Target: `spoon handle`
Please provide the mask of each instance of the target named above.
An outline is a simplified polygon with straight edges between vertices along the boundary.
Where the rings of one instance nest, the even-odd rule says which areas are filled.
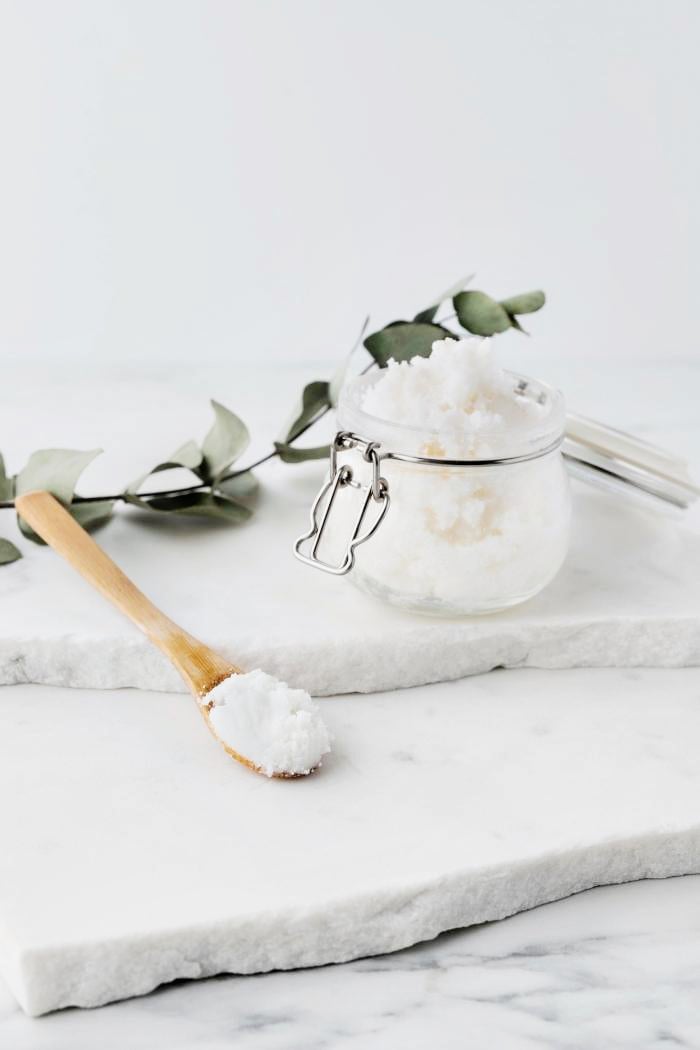
[[[160,611],[137,587],[50,493],[43,491],[35,491],[17,497],[15,503],[17,511],[42,539],[60,555],[106,598],[131,620],[169,657],[193,692],[200,697],[225,677],[239,670],[181,628]]]

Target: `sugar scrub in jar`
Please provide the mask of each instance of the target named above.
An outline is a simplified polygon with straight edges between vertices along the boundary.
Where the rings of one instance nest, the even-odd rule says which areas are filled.
[[[444,615],[489,613],[518,604],[537,594],[553,579],[565,559],[569,541],[570,499],[567,475],[560,450],[565,424],[565,408],[562,394],[543,383],[501,369],[489,340],[448,339],[436,342],[429,358],[418,357],[360,376],[344,388],[338,409],[339,432],[332,448],[331,475],[314,505],[311,530],[297,542],[297,554],[307,562],[348,577],[360,588],[397,606]]]

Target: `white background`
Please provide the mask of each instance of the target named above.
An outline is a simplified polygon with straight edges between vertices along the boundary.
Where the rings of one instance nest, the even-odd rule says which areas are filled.
[[[501,296],[541,286],[550,294],[546,311],[530,323],[539,353],[606,359],[612,355],[693,357],[698,348],[700,269],[700,150],[698,139],[700,4],[695,0],[403,0],[253,0],[0,0],[0,357],[69,364],[87,357],[145,367],[183,361],[336,361],[370,310],[376,325],[413,312],[466,272],[478,271],[476,286]]]

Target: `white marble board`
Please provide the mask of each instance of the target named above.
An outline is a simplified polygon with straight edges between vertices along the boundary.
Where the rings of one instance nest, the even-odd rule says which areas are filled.
[[[149,991],[161,982],[228,971],[246,973],[334,962],[394,950],[458,926],[499,918],[593,885],[700,871],[700,775],[696,758],[700,736],[700,669],[671,671],[514,671],[398,693],[325,699],[324,711],[336,738],[334,751],[319,775],[300,782],[266,781],[230,761],[208,735],[191,698],[157,693],[64,690],[28,685],[0,691],[0,923],[0,970],[26,1012],[37,1014],[71,1004],[90,1006]]]
[[[260,666],[315,695],[382,690],[456,678],[497,667],[678,666],[700,664],[700,536],[684,526],[577,486],[573,545],[563,570],[544,593],[520,608],[489,617],[447,620],[428,618],[390,608],[359,592],[348,582],[296,563],[290,550],[296,532],[302,531],[319,470],[292,477],[279,466],[261,498],[255,519],[241,528],[205,527],[206,537],[196,536],[197,524],[158,530],[141,515],[126,511],[98,537],[115,559],[172,618],[247,669]],[[95,688],[136,687],[169,690],[185,688],[165,658],[78,576],[49,551],[32,548],[24,560],[2,569],[0,616],[0,684],[31,682]]]
[[[700,1043],[700,875],[598,887],[500,921],[451,932],[396,953],[331,966],[257,975],[229,976],[203,981],[177,981],[145,997],[116,1002],[96,1010],[65,1010],[35,1018],[25,1016],[7,988],[0,980],[0,1045],[16,1050],[227,1050],[323,1050],[387,1050],[464,1049],[467,1032],[470,1050],[617,1050],[696,1050]]]

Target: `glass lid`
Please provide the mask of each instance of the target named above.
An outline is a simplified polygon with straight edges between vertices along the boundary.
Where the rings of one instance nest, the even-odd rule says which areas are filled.
[[[623,432],[569,411],[566,420],[565,435],[562,450],[571,474],[600,487],[643,497],[659,503],[687,510],[700,496],[700,488],[691,479],[686,462],[674,454]]]

